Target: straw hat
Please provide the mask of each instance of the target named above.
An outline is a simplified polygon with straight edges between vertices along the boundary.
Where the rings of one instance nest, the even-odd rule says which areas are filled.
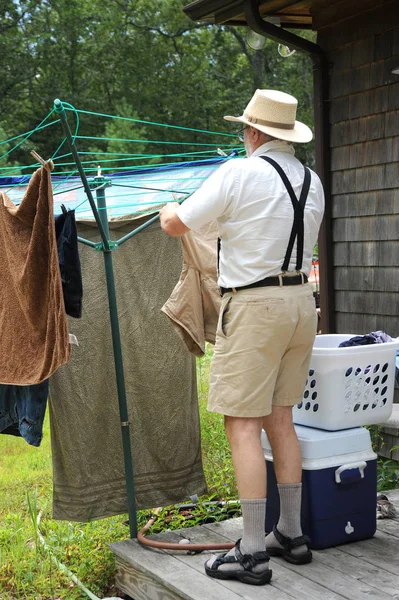
[[[229,116],[223,118],[229,121],[240,122],[258,129],[263,132],[276,138],[293,142],[300,142],[305,143],[311,141],[313,136],[312,132],[308,126],[296,120],[297,101],[295,97],[283,92],[274,90],[264,90],[258,89],[245,109],[243,115],[239,117]]]

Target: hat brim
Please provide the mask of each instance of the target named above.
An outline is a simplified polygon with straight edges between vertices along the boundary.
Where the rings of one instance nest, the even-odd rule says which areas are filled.
[[[255,124],[251,122],[243,116],[238,117],[230,116],[224,116],[224,119],[230,121],[243,123],[249,126],[251,126],[267,134],[280,139],[293,142],[302,143],[310,142],[313,138],[313,134],[310,128],[302,122],[296,121],[293,129],[286,129]]]

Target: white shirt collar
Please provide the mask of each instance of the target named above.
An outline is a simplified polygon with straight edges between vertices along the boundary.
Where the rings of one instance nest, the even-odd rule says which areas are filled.
[[[283,140],[273,140],[266,143],[257,148],[250,157],[256,157],[272,151],[285,152],[294,155],[295,151],[291,143]]]

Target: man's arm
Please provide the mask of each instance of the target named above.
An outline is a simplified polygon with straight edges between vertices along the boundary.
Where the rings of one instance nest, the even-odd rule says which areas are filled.
[[[172,237],[178,237],[183,235],[190,230],[181,220],[178,216],[176,212],[176,208],[180,206],[178,202],[172,202],[167,204],[161,209],[160,214],[160,221],[162,230],[167,234]]]

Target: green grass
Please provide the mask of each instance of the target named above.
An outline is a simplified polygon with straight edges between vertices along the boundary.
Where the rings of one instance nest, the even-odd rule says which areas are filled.
[[[47,417],[44,424],[43,440],[39,448],[31,447],[21,438],[0,434],[0,600],[87,600],[87,595],[59,570],[37,538],[36,516],[41,513],[40,530],[53,555],[80,579],[87,588],[100,597],[113,595],[112,586],[115,568],[114,557],[108,548],[109,543],[129,538],[129,530],[126,524],[127,514],[83,524],[52,520],[52,471],[49,424]],[[208,501],[236,499],[236,490],[228,445],[224,432],[222,416],[206,412],[206,405],[211,347],[198,363],[198,378],[204,469],[209,489],[209,496],[201,497],[201,503],[194,509],[182,513],[174,507],[165,508],[153,528],[154,532],[164,529],[198,524],[205,521],[222,520],[231,510],[214,504],[208,505]],[[138,511],[138,527],[143,526],[151,516],[150,511]]]

